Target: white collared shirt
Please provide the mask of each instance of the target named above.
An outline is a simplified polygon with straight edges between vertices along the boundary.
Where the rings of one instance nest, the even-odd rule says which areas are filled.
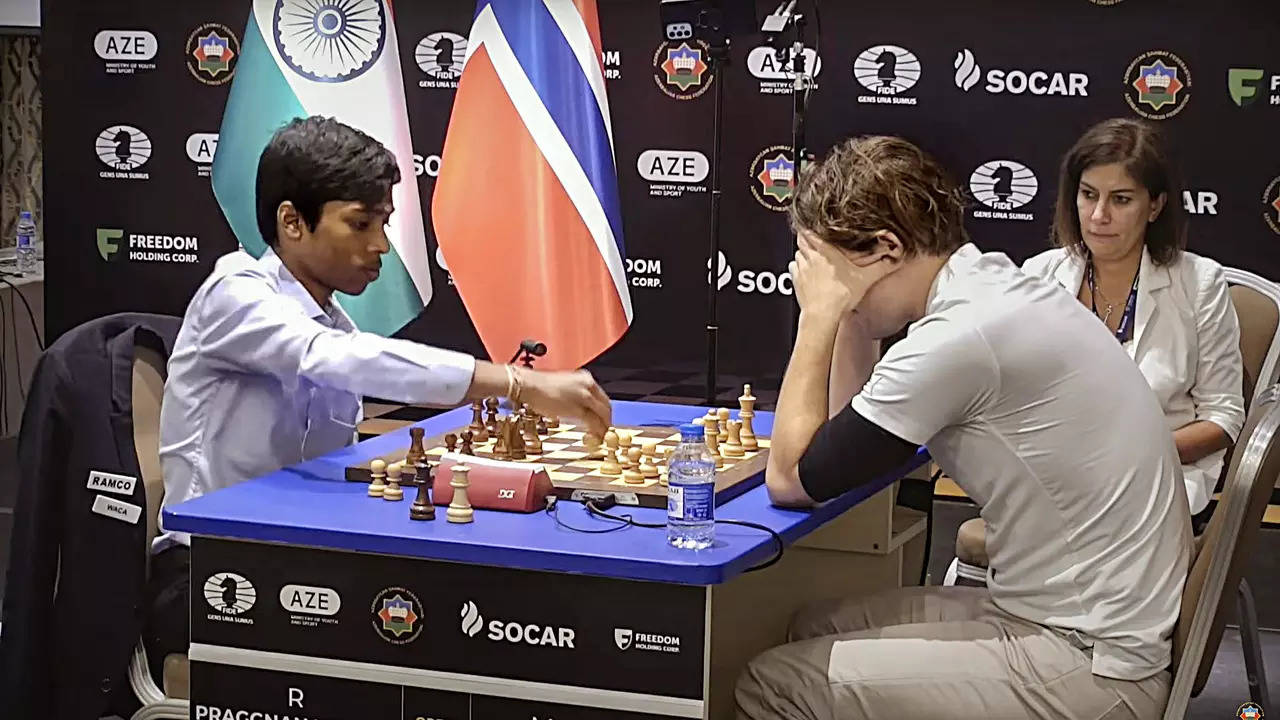
[[[219,259],[211,276],[199,287],[187,309],[169,363],[161,410],[160,455],[165,487],[165,507],[334,451],[353,442],[364,395],[411,403],[446,406],[460,403],[471,383],[476,360],[468,355],[358,331],[344,311],[332,302],[322,309],[270,249],[258,261],[240,250]],[[190,544],[185,533],[164,533],[154,541],[157,551],[176,543]]]
[[[1167,669],[1191,551],[1190,523],[1176,450],[1158,403],[1134,364],[1088,310],[1050,281],[1024,274],[1004,254],[982,253],[968,243],[953,254],[935,279],[923,316],[884,355],[851,405],[860,415],[902,439],[927,446],[934,459],[980,507],[987,525],[988,585],[993,602],[1004,611],[1039,624],[1077,633],[1093,649],[1092,670],[1097,675],[1135,681]]]
[[[1186,251],[1167,267],[1156,266],[1145,247],[1140,264],[1133,336],[1124,345],[1159,400],[1171,432],[1196,421],[1213,421],[1235,442],[1244,422],[1243,375],[1239,325],[1221,264]],[[1055,280],[1074,297],[1079,293],[1086,270],[1085,259],[1056,248],[1025,261],[1023,271]],[[1223,467],[1225,449],[1183,466],[1190,511],[1195,514],[1207,507]]]

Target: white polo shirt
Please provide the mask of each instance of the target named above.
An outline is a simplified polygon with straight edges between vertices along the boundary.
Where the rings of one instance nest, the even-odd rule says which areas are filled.
[[[1007,612],[1042,625],[1078,633],[1093,649],[1094,674],[1136,681],[1166,669],[1190,557],[1192,538],[1179,459],[1159,404],[1134,362],[1091,313],[1055,282],[1025,275],[1003,254],[983,254],[970,244],[954,252],[933,283],[924,317],[909,327],[907,336],[889,349],[852,405],[859,414],[905,440],[926,445],[936,461],[980,507],[987,525],[988,585],[994,603]]]

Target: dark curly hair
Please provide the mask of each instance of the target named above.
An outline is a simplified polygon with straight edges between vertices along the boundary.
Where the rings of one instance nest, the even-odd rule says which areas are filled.
[[[825,158],[803,169],[789,215],[794,230],[807,230],[827,242],[854,251],[867,251],[876,244],[876,232],[892,231],[902,243],[907,254],[946,255],[969,240],[963,225],[966,197],[936,160],[906,139],[888,136],[870,136],[846,140],[833,148]]]

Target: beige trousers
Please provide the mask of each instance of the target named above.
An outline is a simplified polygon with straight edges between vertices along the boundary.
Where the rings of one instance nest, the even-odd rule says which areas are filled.
[[[1066,718],[1082,720],[1159,719],[1169,693],[1170,675],[1167,671],[1136,683],[1092,675],[1090,653],[1057,632],[1002,612],[992,603],[986,588],[948,587],[914,587],[882,593],[865,599],[823,604],[803,611],[793,620],[788,644],[763,653],[749,664],[736,686],[737,713],[740,720],[910,720],[934,718],[953,720],[1023,720],[1027,718]]]

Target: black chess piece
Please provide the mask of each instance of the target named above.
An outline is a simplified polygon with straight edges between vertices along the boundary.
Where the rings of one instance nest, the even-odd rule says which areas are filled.
[[[411,520],[429,521],[435,519],[435,510],[430,495],[435,475],[437,464],[433,462],[429,464],[420,460],[416,467],[415,480],[417,491],[414,501],[410,509],[410,516]]]
[[[461,434],[462,445],[461,446],[460,453],[464,455],[474,455],[473,442],[474,437],[472,431],[468,430]]]

